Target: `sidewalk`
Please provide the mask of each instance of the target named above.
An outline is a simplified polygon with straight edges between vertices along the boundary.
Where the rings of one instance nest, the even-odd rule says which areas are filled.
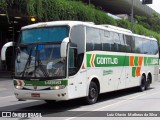
[[[0,81],[11,80],[13,80],[13,78],[1,78],[0,76]]]

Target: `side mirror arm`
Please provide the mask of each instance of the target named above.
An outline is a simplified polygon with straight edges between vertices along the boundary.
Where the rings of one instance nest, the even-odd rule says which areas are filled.
[[[5,44],[4,44],[1,51],[1,59],[2,61],[6,61],[6,51],[8,47],[14,46],[15,42],[9,42]]]

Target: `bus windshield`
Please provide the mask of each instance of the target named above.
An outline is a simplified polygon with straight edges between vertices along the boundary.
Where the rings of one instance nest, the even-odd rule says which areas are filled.
[[[16,58],[15,65],[15,77],[29,79],[37,79],[60,78],[65,77],[66,71],[65,66],[66,68],[66,58],[61,58],[60,53],[60,47],[61,43],[64,38],[68,37],[69,33],[69,27],[67,26],[54,26],[50,27],[44,27],[38,28],[26,29],[22,30],[20,37],[19,44],[17,44]]]
[[[42,42],[61,42],[64,38],[68,37],[69,31],[69,27],[67,26],[56,26],[52,27],[38,28],[31,29],[27,29],[23,30],[22,31],[20,39],[20,41],[18,42],[23,43],[35,43],[39,42],[37,43]]]
[[[31,44],[27,45],[21,45],[16,49],[18,49],[17,52],[15,66],[15,77],[26,78],[47,78],[49,77],[54,78],[58,78],[65,77],[65,64],[66,58],[61,58],[60,55],[60,44]]]

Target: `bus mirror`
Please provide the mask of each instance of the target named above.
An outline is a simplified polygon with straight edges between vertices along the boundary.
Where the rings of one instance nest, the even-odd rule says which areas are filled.
[[[4,44],[1,51],[1,60],[4,61],[6,60],[6,51],[8,47],[14,46],[14,43],[16,42],[9,42],[5,44]]]
[[[66,38],[62,41],[60,50],[62,51],[60,51],[61,57],[66,57],[67,55],[67,47],[69,42],[69,38],[68,37]]]

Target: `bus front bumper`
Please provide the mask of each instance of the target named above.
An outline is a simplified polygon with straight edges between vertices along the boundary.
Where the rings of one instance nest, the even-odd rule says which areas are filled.
[[[26,99],[39,100],[68,100],[67,86],[66,88],[59,90],[19,90],[15,88],[14,89],[14,93],[17,99],[21,99],[28,100]]]

